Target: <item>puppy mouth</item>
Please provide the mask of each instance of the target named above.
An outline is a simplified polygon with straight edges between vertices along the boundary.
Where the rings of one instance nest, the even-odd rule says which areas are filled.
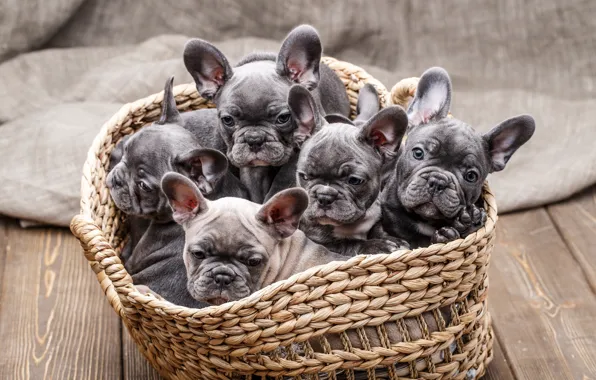
[[[339,226],[356,222],[364,216],[365,212],[361,212],[361,211],[352,207],[345,207],[346,205],[339,204],[333,207],[327,208],[323,208],[319,207],[315,204],[313,204],[310,209],[307,216],[310,219],[321,225]]]
[[[293,152],[293,148],[285,145],[280,142],[265,142],[259,149],[255,150],[245,143],[235,143],[232,148],[228,156],[232,164],[238,167],[255,166],[281,166],[288,162]]]
[[[428,172],[423,173],[415,176],[400,191],[398,195],[402,203],[406,209],[430,220],[441,220],[454,218],[465,204],[461,189],[457,186],[454,180],[450,180],[439,190],[434,190],[429,187],[428,180]],[[444,177],[448,178],[449,174]]]

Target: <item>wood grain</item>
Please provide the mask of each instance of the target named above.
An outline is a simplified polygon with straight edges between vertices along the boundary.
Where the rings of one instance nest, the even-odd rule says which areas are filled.
[[[122,356],[124,374],[123,379],[128,380],[135,380],[139,379],[150,380],[158,380],[162,379],[158,372],[154,369],[140,352],[131,337],[125,326],[122,324],[122,350],[123,358]]]
[[[547,209],[554,222],[571,252],[580,265],[594,293],[596,293],[596,187],[592,187],[568,201],[549,206]]]
[[[513,373],[505,356],[499,341],[498,338],[494,340],[493,347],[493,361],[489,364],[486,375],[481,379],[486,380],[515,380],[516,378]]]
[[[511,367],[518,379],[596,379],[596,298],[585,278],[580,267],[558,233],[545,208],[525,212],[503,216],[499,220],[498,241],[493,254],[490,271],[490,307],[496,331]]]
[[[0,340],[3,346],[0,356],[0,379],[118,379],[121,375],[120,335],[118,318],[104,298],[96,279],[83,256],[80,245],[67,229],[22,229],[11,223],[7,229],[5,262],[1,293],[2,307],[0,311]]]

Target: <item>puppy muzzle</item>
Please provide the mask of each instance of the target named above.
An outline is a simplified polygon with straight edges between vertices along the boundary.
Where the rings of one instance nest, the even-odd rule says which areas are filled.
[[[200,273],[197,280],[189,278],[187,287],[191,295],[196,299],[214,305],[219,305],[231,301],[240,299],[249,295],[251,291],[245,279],[239,275],[231,268],[226,265],[219,265],[209,270]]]
[[[465,198],[462,190],[455,175],[450,172],[437,168],[426,168],[414,174],[406,185],[405,190],[401,189],[402,194],[400,194],[401,201],[405,208],[416,213],[425,218],[438,220],[441,219],[451,219],[455,217],[465,205]]]

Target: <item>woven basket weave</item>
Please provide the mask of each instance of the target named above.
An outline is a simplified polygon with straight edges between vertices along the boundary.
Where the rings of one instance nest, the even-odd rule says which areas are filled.
[[[228,379],[244,375],[316,378],[375,379],[374,369],[384,365],[387,378],[398,379],[394,364],[406,369],[409,375],[400,379],[468,379],[481,376],[492,357],[492,332],[487,306],[487,268],[493,245],[497,215],[495,198],[486,184],[483,195],[488,216],[485,226],[464,239],[405,252],[358,257],[313,268],[265,288],[242,300],[200,310],[176,306],[136,290],[119,257],[119,253],[126,236],[122,215],[112,201],[105,183],[110,154],[118,140],[159,118],[162,92],[126,105],[105,124],[91,146],[83,171],[81,194],[81,213],[73,218],[70,229],[80,241],[85,254],[109,302],[123,321],[142,353],[163,377],[175,379]],[[354,113],[359,89],[368,82],[376,86],[382,105],[407,102],[413,88],[401,86],[393,89],[391,97],[383,85],[357,66],[326,57],[322,60],[336,71],[346,87]],[[385,323],[394,323],[404,329],[403,317],[417,317],[424,335],[421,339],[390,342],[385,331]],[[194,84],[175,86],[174,93],[180,111],[214,107],[198,95]],[[420,315],[440,308],[451,310],[453,320],[440,326],[440,331],[428,332]],[[342,350],[331,350],[326,338],[330,334],[340,334],[344,343]],[[382,338],[381,347],[371,347],[366,335],[372,326]],[[352,347],[345,332],[356,333],[365,349]],[[441,351],[442,362],[431,362],[430,357]],[[426,361],[424,371],[417,370],[415,361]],[[322,351],[315,351],[310,343],[319,340]]]

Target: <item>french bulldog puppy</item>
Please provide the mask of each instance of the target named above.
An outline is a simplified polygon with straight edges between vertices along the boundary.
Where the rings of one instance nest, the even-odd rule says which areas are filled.
[[[227,196],[247,197],[247,192],[238,179],[228,172],[227,158],[217,150],[209,149],[202,149],[191,133],[182,126],[183,122],[172,95],[173,77],[166,83],[161,118],[155,123],[124,139],[114,152],[111,161],[112,168],[107,179],[107,184],[114,202],[129,218],[131,234],[122,256],[127,270],[131,275],[135,284],[144,284],[160,294],[168,300],[179,305],[195,307],[204,306],[191,297],[186,288],[186,273],[182,256],[184,245],[184,231],[172,218],[172,212],[167,200],[161,189],[161,179],[166,172],[176,171],[190,177],[205,195],[211,199]]]
[[[192,39],[186,45],[184,51],[184,64],[194,79],[199,93],[216,104],[219,119],[218,128],[227,148],[227,157],[233,166],[240,168],[240,178],[249,191],[251,200],[260,204],[279,190],[290,187],[294,184],[296,155],[300,145],[308,136],[300,134],[288,108],[287,97],[292,84],[299,83],[311,91],[317,103],[324,112],[348,116],[350,111],[349,102],[345,89],[341,81],[329,67],[320,63],[322,48],[317,31],[312,26],[302,25],[291,31],[283,42],[279,54],[263,53],[253,53],[244,58],[232,69],[227,59],[214,45],[199,39]]]
[[[359,127],[349,122],[344,122],[339,118],[335,118],[336,122],[329,124],[321,117],[311,93],[300,85],[295,85],[290,90],[288,101],[293,117],[304,132],[321,129],[304,143],[298,158],[297,171],[297,183],[308,192],[310,202],[302,218],[301,228],[311,240],[323,245],[331,251],[350,256],[361,254],[374,254],[393,251],[403,247],[407,247],[407,243],[396,239],[383,239],[376,234],[379,228],[373,228],[381,221],[381,206],[379,200],[381,185],[383,163],[394,156],[408,125],[408,119],[404,110],[398,106],[383,109],[371,117],[357,119]],[[373,101],[378,107],[378,99]]]
[[[213,201],[207,201],[193,181],[177,173],[167,173],[162,180],[162,190],[168,197],[175,221],[183,226],[185,233],[184,260],[188,278],[187,289],[195,299],[217,305],[242,298],[268,285],[314,266],[342,259],[340,255],[330,252],[326,248],[311,241],[297,228],[302,214],[308,205],[308,196],[305,191],[299,188],[286,189],[273,196],[266,204],[260,205],[241,198],[223,198]]]
[[[480,200],[483,184],[488,174],[502,170],[515,151],[530,139],[535,129],[535,122],[531,116],[523,115],[506,120],[484,135],[476,132],[469,124],[448,116],[451,100],[451,80],[443,68],[431,68],[424,73],[420,79],[415,96],[408,109],[409,125],[406,139],[398,155],[394,177],[384,190],[382,200],[383,228],[391,235],[405,239],[414,247],[426,246],[430,243],[444,243],[464,236],[480,228],[486,219],[486,213],[482,207],[475,206]]]

